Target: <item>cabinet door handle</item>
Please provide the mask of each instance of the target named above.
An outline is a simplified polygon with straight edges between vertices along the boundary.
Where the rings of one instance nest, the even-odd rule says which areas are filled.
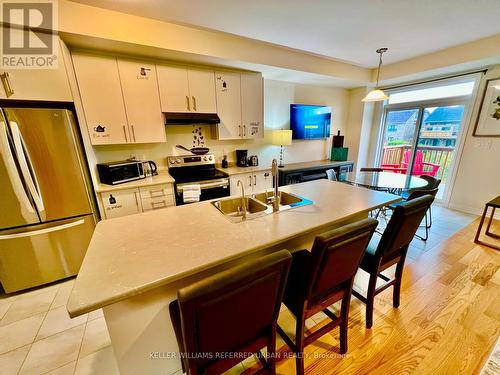
[[[128,139],[125,125],[123,125],[123,130],[125,138],[126,143],[128,143]]]
[[[138,194],[137,192],[136,192],[134,192],[135,202],[136,200],[136,205],[138,208],[140,212],[141,209],[139,205]]]
[[[165,195],[163,189],[159,189],[157,190],[150,190],[150,196],[153,197],[160,197]]]
[[[151,202],[152,209],[155,209],[167,207],[166,199],[158,202]]]
[[[242,135],[240,134],[242,134],[241,130],[241,126],[239,124],[238,129],[239,127],[239,132],[238,136],[241,137]]]
[[[193,110],[196,111],[197,111],[196,99],[193,95],[192,97],[193,101]]]
[[[243,127],[243,136],[246,137],[246,126],[245,125],[241,126]]]
[[[256,175],[252,176],[254,177],[254,187],[256,184]]]
[[[190,108],[190,103],[189,98],[190,97],[186,96],[187,109],[188,111],[192,110]]]
[[[134,127],[135,126],[131,125],[132,133],[133,138],[136,143],[136,139]]]
[[[14,94],[14,90],[12,88],[10,84],[9,77],[9,73],[7,72],[5,72],[0,75],[4,89],[6,93],[7,98],[13,95]]]
[[[249,179],[249,185],[251,188],[252,184],[252,177],[250,174]]]

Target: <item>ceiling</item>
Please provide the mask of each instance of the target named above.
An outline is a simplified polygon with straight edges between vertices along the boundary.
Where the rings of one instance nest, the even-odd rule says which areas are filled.
[[[384,56],[384,63],[392,63],[500,33],[500,0],[492,0],[317,0],[313,1],[295,0],[190,0],[186,1],[172,0],[72,0],[77,2],[139,16],[217,30],[313,53],[365,67],[376,67],[378,59],[375,49],[388,46],[389,50]]]

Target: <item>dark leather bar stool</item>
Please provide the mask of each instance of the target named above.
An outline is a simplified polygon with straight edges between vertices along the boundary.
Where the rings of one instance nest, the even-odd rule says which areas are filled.
[[[287,344],[296,354],[296,360],[297,374],[304,374],[304,360],[303,355],[304,347],[330,331],[336,326],[340,326],[340,352],[344,354],[347,350],[347,330],[350,301],[354,277],[367,245],[378,223],[376,219],[366,219],[328,232],[315,238],[312,251],[304,250],[292,251],[293,260],[288,279],[283,302],[296,317],[296,338],[294,343],[278,325],[278,331]],[[324,312],[332,321],[323,327],[315,331],[305,338],[305,320],[321,311]],[[340,315],[339,318],[329,310],[328,306],[342,300]]]
[[[219,273],[178,291],[178,300],[172,302],[169,307],[172,321],[181,353],[189,354],[189,358],[183,357],[182,363],[184,372],[191,375],[206,374],[221,374],[243,360],[248,353],[256,353],[266,346],[269,354],[267,361],[259,357],[265,371],[275,375],[276,343],[276,326],[291,260],[289,251],[282,250],[275,253]]]
[[[395,207],[394,211],[386,228],[381,236],[377,235],[373,237],[369,244],[361,262],[360,268],[370,274],[366,298],[357,291],[353,289],[353,295],[366,304],[366,327],[371,328],[373,324],[373,308],[375,296],[391,286],[394,286],[393,295],[393,306],[397,308],[400,303],[400,292],[403,269],[408,247],[414,236],[421,222],[434,199],[432,195],[429,195],[406,201]],[[396,263],[395,279],[391,280],[380,273]],[[379,277],[387,283],[377,289],[376,284]]]

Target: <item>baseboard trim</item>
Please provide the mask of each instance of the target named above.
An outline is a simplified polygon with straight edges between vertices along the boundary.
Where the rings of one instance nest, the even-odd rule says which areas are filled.
[[[448,208],[458,211],[479,216],[481,216],[483,212],[484,208],[484,206],[481,208],[476,207],[468,206],[453,204],[449,203]],[[500,220],[500,213],[498,209],[495,215],[494,219]],[[491,214],[491,208],[488,213]]]

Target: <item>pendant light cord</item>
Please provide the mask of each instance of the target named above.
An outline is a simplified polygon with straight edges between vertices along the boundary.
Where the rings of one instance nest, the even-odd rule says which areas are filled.
[[[379,62],[377,74],[376,85],[377,90],[379,86],[379,79],[380,71],[382,63],[382,53],[384,52],[379,52],[380,56],[379,58]]]
[[[379,85],[379,79],[382,62],[382,54],[386,52],[387,52],[388,48],[383,47],[376,50],[376,51],[379,55],[379,63],[377,72],[376,89],[378,89]]]

